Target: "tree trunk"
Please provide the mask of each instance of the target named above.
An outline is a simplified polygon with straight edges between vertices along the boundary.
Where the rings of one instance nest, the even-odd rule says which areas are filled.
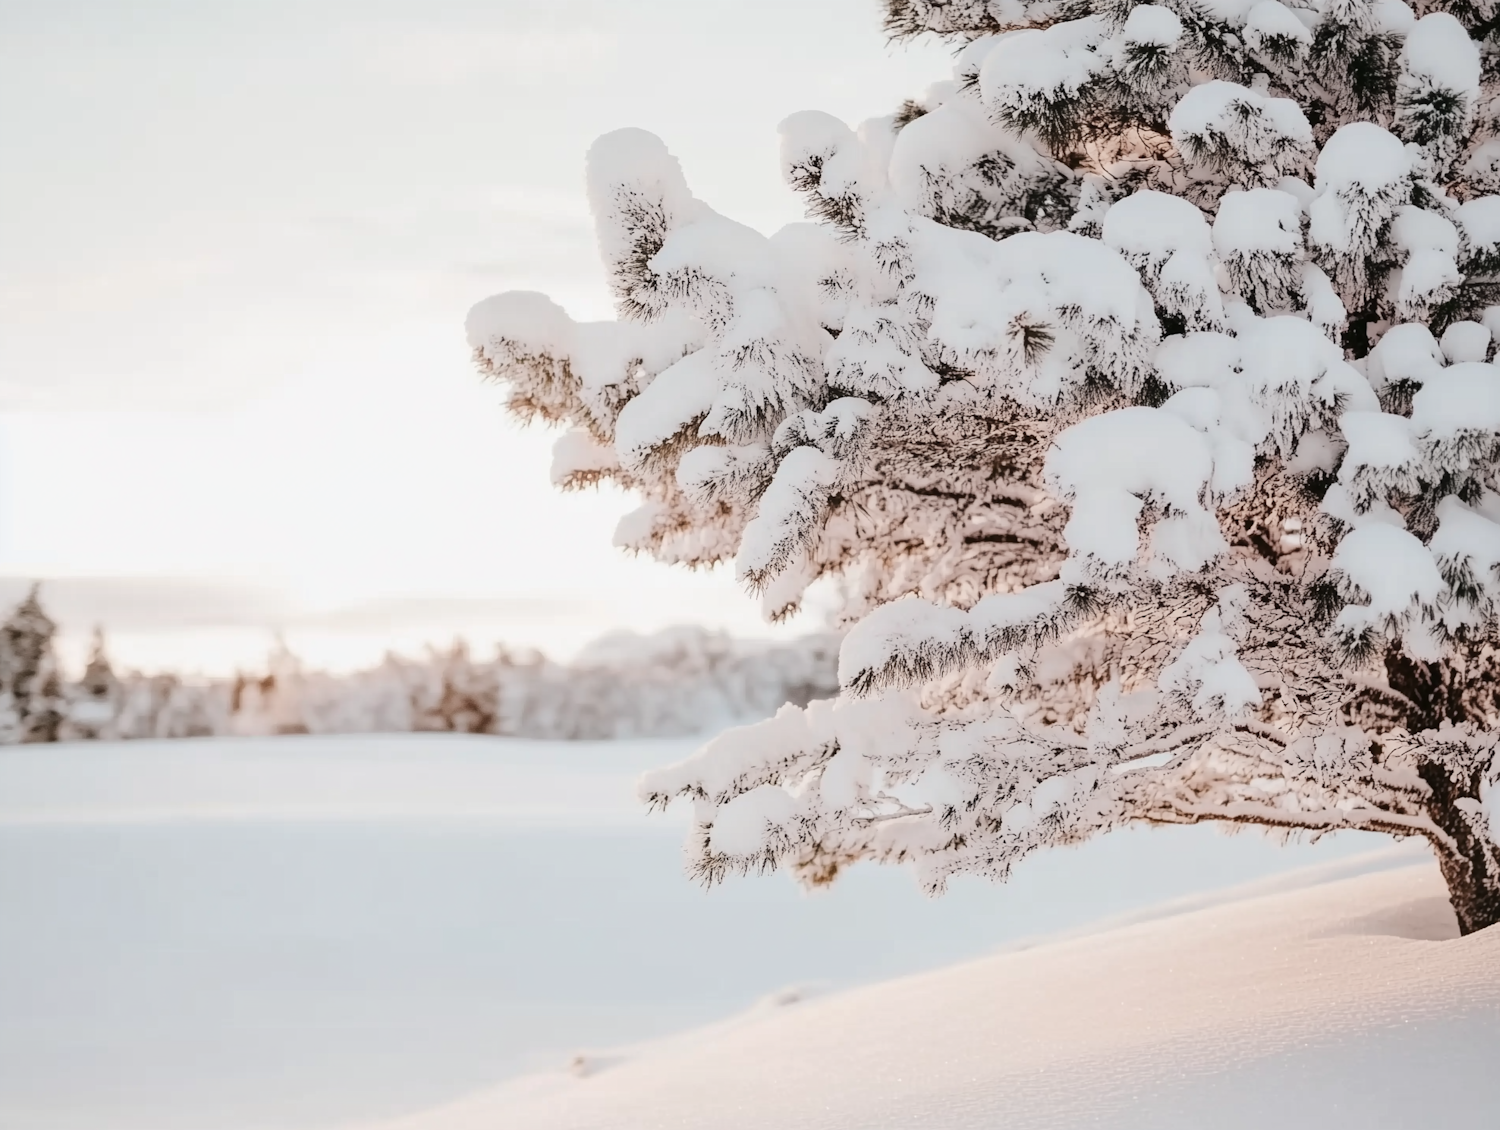
[[[1432,792],[1425,806],[1431,819],[1449,837],[1446,842],[1431,840],[1463,935],[1500,923],[1500,850],[1478,809],[1482,773],[1478,762],[1463,768],[1431,761],[1419,767],[1417,771]],[[1411,659],[1394,646],[1385,658],[1388,684],[1400,692],[1411,706],[1403,722],[1410,733],[1438,729],[1445,722],[1483,724],[1496,700],[1494,679],[1465,680],[1451,662],[1430,663]],[[1481,688],[1484,702],[1465,701],[1465,688]]]
[[[1500,922],[1500,861],[1493,845],[1477,844],[1468,856],[1441,850],[1437,852],[1438,862],[1448,888],[1450,901],[1455,911],[1461,933],[1467,935]]]
[[[1445,774],[1430,771],[1422,773],[1435,792],[1428,809],[1433,821],[1451,838],[1448,844],[1432,843],[1462,935],[1467,935],[1500,922],[1500,847],[1489,834],[1483,818],[1472,818],[1470,814],[1478,806],[1477,789],[1460,789]]]

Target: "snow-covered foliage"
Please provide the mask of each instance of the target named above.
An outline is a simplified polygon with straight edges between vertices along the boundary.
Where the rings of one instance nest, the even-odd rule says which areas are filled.
[[[76,683],[60,680],[52,647],[53,626],[32,594],[0,629],[1,745],[27,741],[174,738],[234,735],[455,732],[569,740],[699,735],[770,716],[781,707],[837,693],[837,634],[815,633],[785,642],[741,639],[692,625],[644,635],[622,632],[599,638],[565,664],[535,652],[497,648],[492,658],[475,658],[462,640],[417,659],[391,654],[376,667],[343,675],[308,669],[282,644],[271,653],[264,671],[220,679],[189,679],[170,673],[115,672],[98,632],[85,670]]]
[[[729,561],[773,619],[795,611],[811,583],[829,577],[845,598],[841,695],[715,740],[690,761],[647,777],[642,794],[654,804],[685,796],[696,806],[692,867],[703,877],[784,864],[814,882],[861,858],[912,862],[932,890],[958,871],[1004,876],[1027,851],[1133,822],[1232,821],[1314,833],[1352,827],[1427,837],[1438,853],[1466,929],[1500,919],[1500,848],[1481,799],[1494,787],[1500,542],[1500,288],[1500,20],[1471,5],[1371,0],[1128,3],[1121,0],[887,0],[890,33],[944,35],[958,48],[953,74],[892,114],[852,126],[815,111],[781,123],[781,170],[810,217],[767,237],[725,218],[695,196],[660,139],[632,129],[603,136],[588,155],[588,189],[619,320],[579,325],[537,293],[502,294],[473,308],[467,334],[482,372],[509,385],[513,410],[567,426],[554,477],[566,487],[610,478],[642,498],[615,536],[619,546],[690,566]]]

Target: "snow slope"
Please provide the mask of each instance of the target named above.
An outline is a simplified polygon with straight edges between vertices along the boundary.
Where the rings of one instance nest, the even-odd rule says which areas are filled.
[[[1422,864],[1257,896],[1030,948],[820,999],[764,1008],[718,1027],[548,1076],[536,1076],[381,1130],[647,1130],[711,1126],[718,1130],[833,1130],[1108,1127],[1165,1130],[1493,1125],[1500,1121],[1500,1088],[1494,1068],[1500,1045],[1500,933],[1491,930],[1460,940],[1435,869]]]
[[[549,743],[444,735],[231,739],[0,748],[0,1128],[23,1130],[299,1130],[373,1122],[433,1107],[522,1073],[564,1066],[579,1050],[614,1047],[714,1023],[794,984],[819,983],[834,991],[942,966],[1112,915],[1382,846],[1384,838],[1345,836],[1283,847],[1254,834],[1227,838],[1208,828],[1132,831],[1030,858],[1003,887],[968,879],[934,902],[901,869],[856,867],[828,892],[809,898],[781,875],[735,881],[708,893],[682,877],[682,816],[647,816],[633,797],[637,774],[683,756],[688,742]]]

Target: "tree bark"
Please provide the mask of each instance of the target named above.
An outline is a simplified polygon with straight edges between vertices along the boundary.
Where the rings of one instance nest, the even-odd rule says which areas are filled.
[[[1500,923],[1500,863],[1492,844],[1466,855],[1439,850],[1437,854],[1439,865],[1449,891],[1449,897],[1457,918],[1461,934],[1466,935]]]
[[[1430,837],[1462,933],[1466,935],[1500,922],[1500,849],[1485,820],[1478,810],[1482,774],[1477,763],[1464,770],[1430,761],[1417,770],[1432,792],[1426,806],[1430,819],[1447,835],[1447,841]],[[1495,704],[1496,692],[1493,678],[1464,678],[1451,662],[1430,663],[1411,659],[1394,646],[1386,657],[1387,682],[1407,699],[1411,707],[1403,722],[1410,733],[1439,729],[1444,722],[1484,725]],[[1478,691],[1480,701],[1467,701],[1468,696]]]
[[[1464,809],[1477,807],[1477,789],[1464,789],[1440,771],[1422,772],[1434,794],[1428,809],[1432,819],[1449,837],[1450,843],[1432,842],[1462,934],[1467,935],[1500,922],[1500,847],[1489,834],[1483,819],[1473,819]]]

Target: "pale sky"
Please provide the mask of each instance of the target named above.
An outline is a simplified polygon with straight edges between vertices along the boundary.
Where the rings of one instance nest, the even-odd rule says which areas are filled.
[[[170,604],[176,591],[218,589],[221,608],[244,608],[252,590],[296,642],[334,662],[364,661],[388,625],[373,611],[362,644],[317,642],[310,626],[318,617],[405,601],[449,601],[433,632],[472,628],[481,601],[493,616],[474,630],[565,651],[605,628],[698,620],[753,632],[758,612],[726,576],[693,576],[613,551],[609,534],[629,502],[614,492],[560,497],[547,485],[550,434],[512,426],[468,364],[461,323],[472,302],[508,288],[544,289],[580,318],[610,316],[582,193],[582,154],[598,133],[629,124],[657,131],[680,158],[694,191],[722,211],[768,232],[801,214],[777,173],[775,124],[789,112],[817,107],[852,121],[888,111],[948,72],[942,46],[887,47],[879,30],[879,0],[653,0],[649,2],[396,0],[0,0],[0,577],[97,578]],[[181,631],[236,626],[239,634],[154,641],[137,599],[125,642],[143,663],[221,668],[264,646],[264,623],[211,611],[173,621]],[[72,617],[115,618],[102,581]],[[400,643],[424,632],[413,617]]]

